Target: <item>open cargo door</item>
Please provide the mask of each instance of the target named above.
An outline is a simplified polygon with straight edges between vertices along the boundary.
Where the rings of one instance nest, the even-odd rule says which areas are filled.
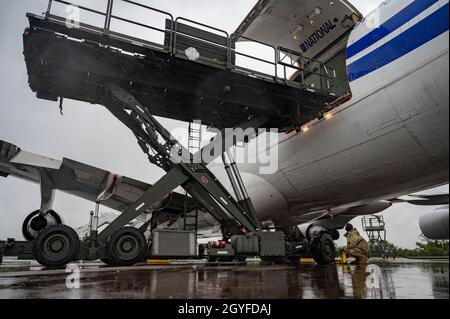
[[[276,46],[279,46],[303,53],[306,58],[317,58],[327,51],[343,38],[346,38],[353,27],[362,17],[361,13],[346,0],[260,0],[238,28],[236,34],[241,35]]]

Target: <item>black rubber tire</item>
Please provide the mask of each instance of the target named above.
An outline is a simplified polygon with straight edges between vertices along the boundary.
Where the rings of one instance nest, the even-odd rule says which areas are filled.
[[[132,227],[125,227],[116,231],[109,239],[106,245],[106,256],[105,260],[111,263],[111,265],[118,266],[131,266],[141,261],[144,257],[147,251],[147,241],[143,233],[139,229]]]
[[[64,225],[51,225],[40,231],[33,243],[32,252],[37,261],[41,264],[47,267],[56,268],[64,267],[67,264],[77,259],[80,251],[80,240],[77,233],[71,227]]]
[[[33,241],[37,238],[35,236],[29,232],[28,227],[28,226],[31,222],[35,221],[36,226],[41,226],[34,230],[38,232],[44,229],[48,226],[47,220],[43,217],[39,218],[40,210],[36,210],[28,215],[25,219],[22,225],[22,233],[24,237],[27,241]],[[56,222],[56,225],[64,224],[61,218],[58,213],[57,213],[53,210],[49,210],[47,213],[51,215]]]
[[[312,239],[311,244],[311,252],[313,257],[317,264],[322,265],[332,265],[335,261],[335,247],[334,242],[332,238],[329,234],[325,233],[320,236],[321,237],[316,237]]]

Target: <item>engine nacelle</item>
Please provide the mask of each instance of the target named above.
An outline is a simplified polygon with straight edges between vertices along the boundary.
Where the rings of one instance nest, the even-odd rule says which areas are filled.
[[[420,228],[425,237],[434,240],[449,240],[449,205],[438,208],[431,212],[421,216],[419,222]]]
[[[298,226],[302,234],[306,239],[310,240],[315,237],[319,237],[322,233],[329,233],[333,240],[338,240],[340,235],[338,231],[336,230],[331,230],[321,226],[319,226],[312,224],[302,224]]]

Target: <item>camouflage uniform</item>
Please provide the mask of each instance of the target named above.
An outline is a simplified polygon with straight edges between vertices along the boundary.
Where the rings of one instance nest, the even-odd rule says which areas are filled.
[[[363,263],[367,262],[369,249],[369,246],[367,242],[359,233],[355,228],[344,235],[347,237],[347,245],[346,250],[349,255],[355,258],[357,263]]]

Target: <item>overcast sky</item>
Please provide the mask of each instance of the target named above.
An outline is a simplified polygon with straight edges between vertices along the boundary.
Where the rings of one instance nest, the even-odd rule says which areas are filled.
[[[144,181],[153,182],[162,176],[162,172],[149,166],[148,161],[137,145],[131,132],[107,112],[105,108],[69,100],[65,101],[64,116],[59,115],[58,104],[42,100],[38,100],[28,87],[26,69],[23,56],[22,33],[28,22],[25,16],[27,12],[39,14],[45,11],[48,0],[0,0],[0,37],[1,41],[0,60],[0,139],[13,143],[25,150],[57,159],[69,158]],[[233,32],[256,2],[255,0],[175,0],[157,1],[147,1],[149,5],[172,12],[174,16],[183,16]],[[39,208],[40,203],[39,186],[10,177],[6,179],[0,177],[0,239],[11,237],[21,238],[20,230],[23,219],[31,212]],[[408,205],[396,205],[384,214],[388,225],[387,239],[398,245],[405,247],[413,247],[420,232],[418,225],[419,216],[432,209],[416,207]],[[93,204],[78,198],[57,191],[54,209],[61,213],[66,223],[72,226],[79,226],[86,223]],[[353,0],[354,5],[365,15],[379,5],[380,0]],[[162,120],[163,124],[171,128],[182,125],[174,121]],[[448,185],[433,192],[448,192]],[[95,0],[98,5],[107,0]],[[360,226],[359,220],[354,224]],[[86,0],[83,3],[94,3]]]

